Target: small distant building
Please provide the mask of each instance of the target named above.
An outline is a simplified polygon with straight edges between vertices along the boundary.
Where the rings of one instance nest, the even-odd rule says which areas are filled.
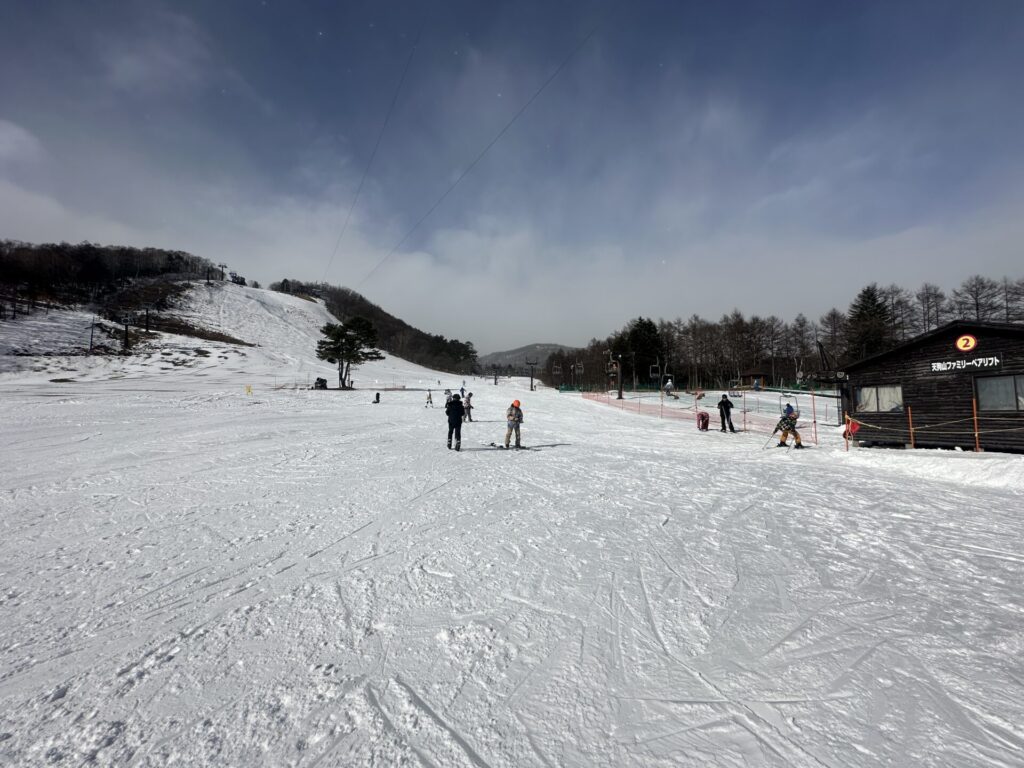
[[[844,411],[858,423],[854,439],[865,445],[912,445],[919,447],[1024,452],[1024,324],[954,321],[880,354],[856,362],[844,368],[847,378],[842,390]]]
[[[747,387],[755,389],[763,388],[770,385],[770,376],[766,372],[756,369],[742,371],[738,385],[743,387]]]

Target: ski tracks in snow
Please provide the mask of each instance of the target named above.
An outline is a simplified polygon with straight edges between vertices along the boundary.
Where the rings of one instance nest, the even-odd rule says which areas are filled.
[[[517,393],[529,407],[523,438],[550,451],[445,451],[443,416],[423,409],[421,394],[393,392],[381,406],[288,393],[267,393],[257,417],[240,396],[109,393],[65,404],[77,423],[5,407],[34,465],[19,466],[0,501],[6,539],[0,547],[0,609],[13,618],[0,629],[0,757],[16,763],[227,764],[504,766],[705,765],[839,766],[889,764],[1012,765],[1024,744],[1020,656],[1022,531],[1014,490],[963,488],[885,471],[889,453],[874,464],[827,449],[797,455],[759,451],[755,436],[696,435],[671,425],[550,393]],[[464,440],[493,438],[491,424],[466,424]],[[495,407],[482,387],[477,414]]]

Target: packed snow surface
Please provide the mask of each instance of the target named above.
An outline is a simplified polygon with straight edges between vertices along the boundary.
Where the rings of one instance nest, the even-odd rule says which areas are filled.
[[[326,310],[301,299],[233,287],[195,289],[185,313],[253,345],[249,348],[170,336],[131,357],[20,357],[22,371],[0,377],[0,765],[592,766],[1021,766],[1024,758],[1024,456],[858,449],[846,453],[834,429],[819,429],[820,445],[802,452],[764,447],[772,421],[751,416],[747,434],[698,433],[690,419],[663,419],[548,390],[530,392],[527,381],[466,379],[476,408],[459,453],[446,449],[443,409],[425,407],[426,387],[459,387],[463,380],[392,359],[358,368],[356,392],[302,390],[310,376],[337,377],[312,351]],[[524,451],[503,451],[504,411],[513,397],[522,400]],[[7,323],[6,348],[24,350]]]

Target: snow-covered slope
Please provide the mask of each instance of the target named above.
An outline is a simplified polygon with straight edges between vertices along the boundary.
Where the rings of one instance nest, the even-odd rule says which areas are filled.
[[[523,381],[473,381],[476,421],[464,425],[462,453],[445,450],[446,421],[441,408],[425,408],[423,391],[351,392],[275,388],[284,380],[331,371],[312,356],[322,309],[302,300],[233,288],[194,295],[187,312],[258,346],[240,349],[183,339],[162,342],[208,349],[192,366],[68,357],[61,383],[31,371],[0,377],[0,760],[1,765],[557,766],[1014,766],[1024,752],[1024,457],[932,451],[843,450],[834,430],[821,430],[821,446],[801,452],[763,448],[774,419],[754,413],[749,434],[697,433],[690,418],[663,418],[547,390],[529,392]],[[389,359],[356,375],[412,384],[450,378]],[[504,437],[504,409],[514,396],[523,402],[525,452],[493,448]]]
[[[188,373],[194,387],[215,387],[251,385],[282,387],[309,387],[318,375],[336,383],[336,368],[316,358],[315,351],[321,328],[326,322],[338,322],[322,304],[286,294],[223,283],[193,285],[177,309],[169,313],[198,327],[218,331],[253,346],[244,346],[170,334],[157,334],[155,340],[136,345],[130,356],[87,356],[92,315],[71,309],[42,312],[0,325],[0,373],[33,371],[37,382],[58,375],[80,381],[151,378],[165,382],[167,371]],[[462,378],[440,374],[400,359],[390,357],[358,367],[353,377],[357,387],[437,387],[440,380],[445,387],[460,386]],[[96,336],[117,347],[118,343],[100,333]]]

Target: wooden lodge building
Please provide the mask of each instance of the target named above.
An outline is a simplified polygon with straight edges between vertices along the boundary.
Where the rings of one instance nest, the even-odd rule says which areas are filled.
[[[902,445],[920,447],[1024,452],[1024,324],[954,321],[877,355],[860,360],[845,368],[847,378],[842,388],[844,409],[853,422],[853,438],[863,445]]]

